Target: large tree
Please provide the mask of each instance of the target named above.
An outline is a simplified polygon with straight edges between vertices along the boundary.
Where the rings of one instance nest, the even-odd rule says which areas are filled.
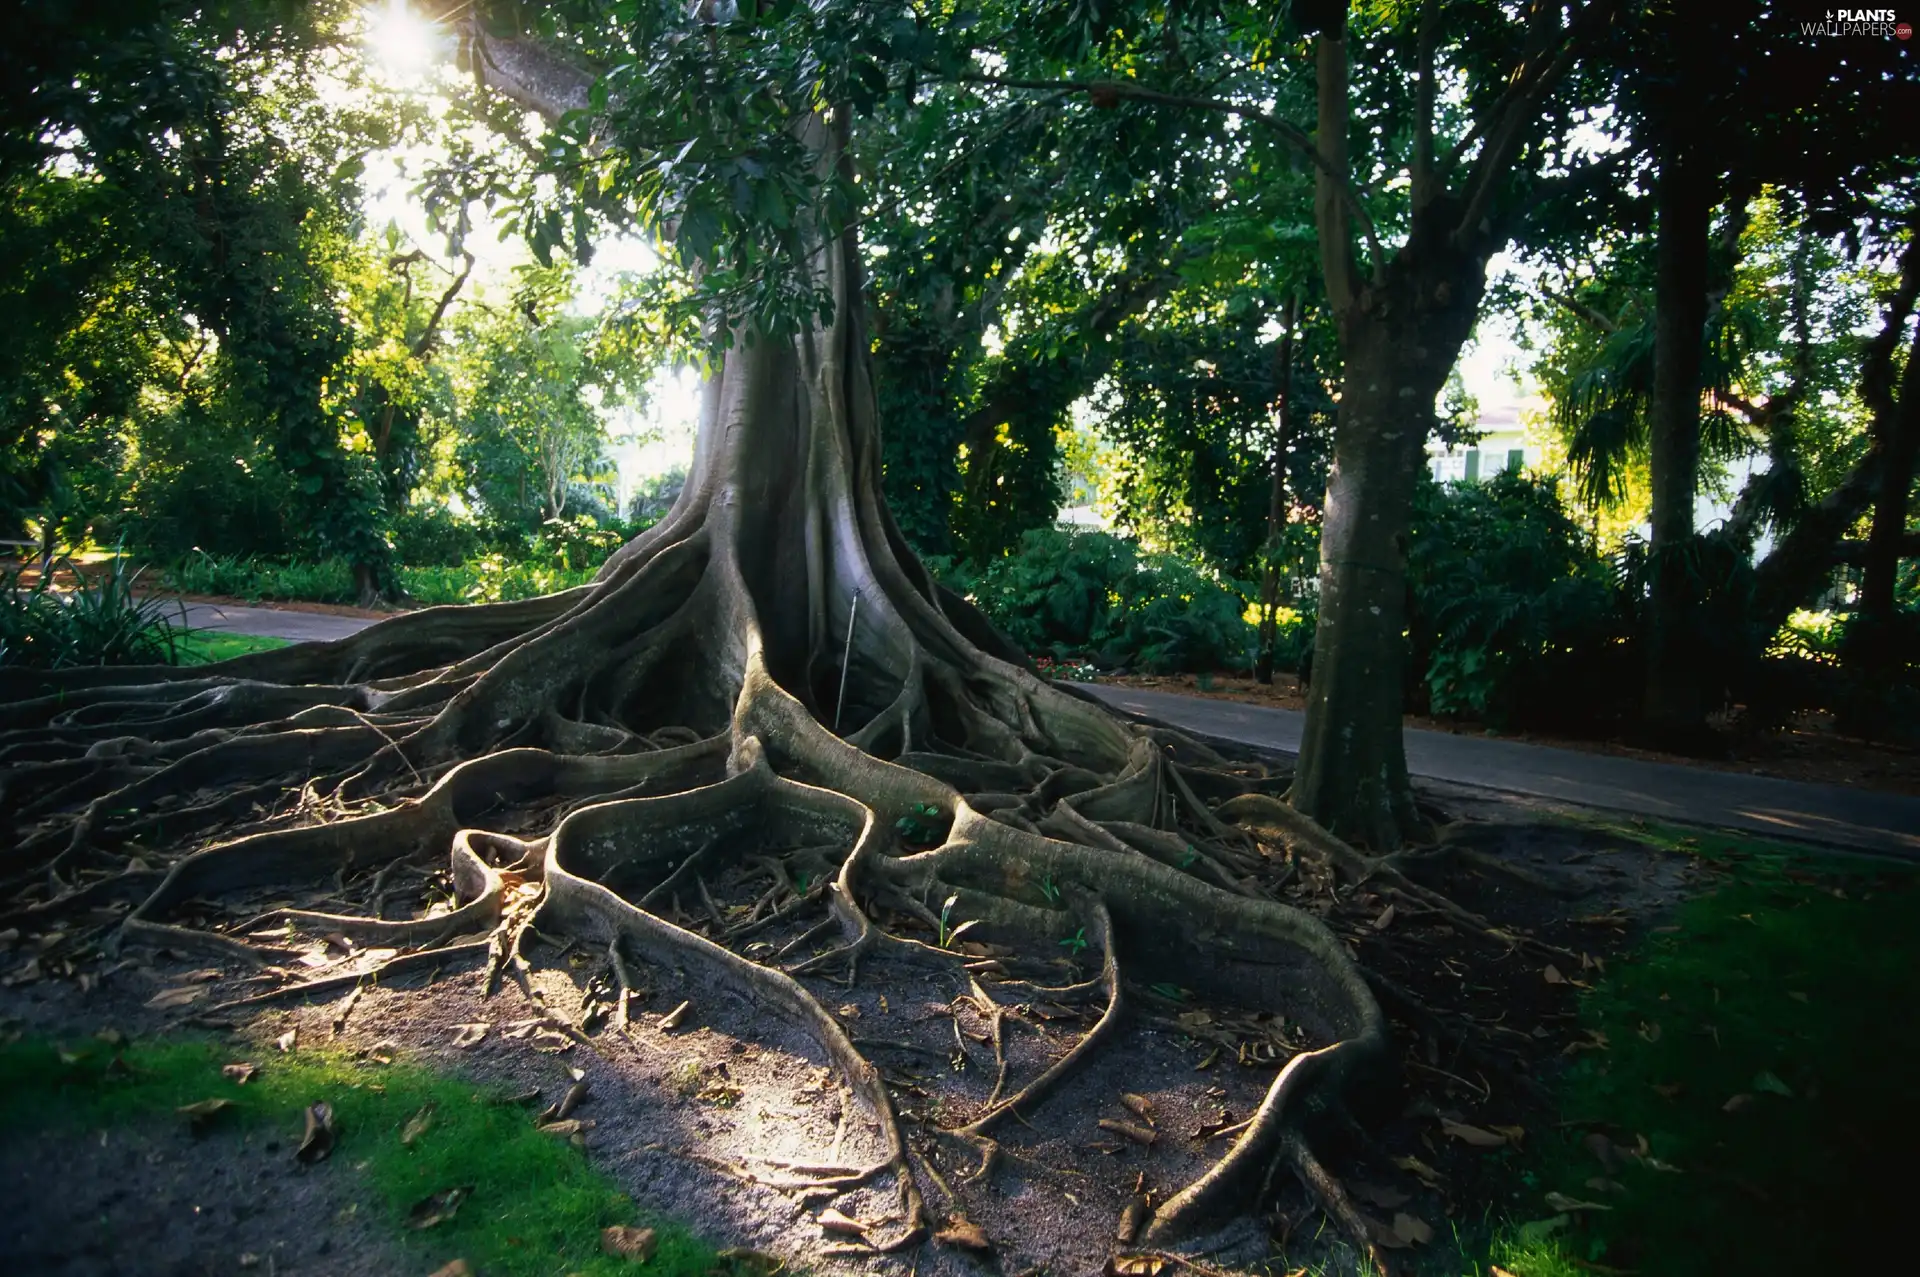
[[[997,1028],[1007,996],[1088,999],[1100,1010],[1090,1032],[1023,1080],[1002,1065],[992,1093],[960,1100],[966,1120],[937,1134],[992,1161],[998,1138],[1121,1031],[1130,990],[1164,980],[1228,1002],[1283,1008],[1300,1041],[1227,1153],[1154,1207],[1147,1234],[1169,1237],[1239,1202],[1277,1166],[1290,1166],[1367,1250],[1373,1241],[1312,1144],[1385,1049],[1385,1018],[1350,952],[1317,917],[1277,902],[1245,877],[1264,860],[1259,841],[1224,821],[1244,816],[1270,840],[1474,927],[1474,920],[1383,864],[1372,864],[1265,794],[1269,779],[1175,735],[1131,725],[1037,676],[1025,658],[916,562],[881,496],[881,450],[856,229],[864,210],[848,143],[861,115],[891,91],[873,52],[921,30],[910,11],[863,5],[780,6],[731,27],[665,6],[618,5],[619,23],[590,3],[549,13],[537,38],[461,11],[464,62],[483,86],[554,123],[541,142],[564,197],[658,227],[701,281],[714,357],[690,477],[669,515],[615,554],[591,586],[524,603],[415,612],[340,642],[249,656],[209,670],[92,670],[10,675],[0,716],[0,807],[12,834],[3,872],[40,918],[119,896],[136,899],[119,939],[257,960],[277,954],[258,940],[187,925],[189,901],[439,854],[452,841],[456,911],[404,921],[281,911],[285,922],[402,950],[380,972],[485,953],[491,975],[518,973],[518,945],[533,923],[608,947],[616,970],[635,955],[729,989],[809,1035],[858,1097],[871,1124],[870,1161],[816,1172],[828,1187],[891,1179],[900,1205],[891,1247],[918,1242],[929,1222],[887,1086],[816,992],[822,974],[878,968],[903,981],[917,968],[979,981],[974,1004]],[[703,936],[670,898],[758,855],[778,880],[809,883],[740,924],[719,911]],[[522,205],[537,251],[577,238],[542,186]],[[308,806],[271,810],[290,781],[349,815],[316,823]],[[771,956],[751,942],[763,926],[826,915]],[[774,959],[831,930],[840,942],[785,969]],[[998,955],[987,968],[954,941],[960,919]]]

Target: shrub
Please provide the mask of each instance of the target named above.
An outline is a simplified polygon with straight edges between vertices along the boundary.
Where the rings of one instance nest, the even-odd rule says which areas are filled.
[[[1565,512],[1555,482],[1508,471],[1481,483],[1449,485],[1422,482],[1415,496],[1408,555],[1410,702],[1440,716],[1470,717],[1494,723],[1588,722],[1615,715],[1638,699],[1639,673],[1628,638],[1630,618],[1622,615],[1622,583],[1606,562],[1594,556],[1584,534]]]
[[[481,528],[474,522],[462,519],[443,506],[411,506],[395,520],[392,530],[393,545],[397,562],[415,566],[454,566],[477,557],[481,553],[483,541]]]
[[[104,573],[88,578],[79,576],[70,560],[59,560],[56,568],[74,574],[76,585],[64,594],[51,589],[52,573],[44,574],[33,588],[22,588],[17,568],[0,580],[0,666],[48,669],[75,666],[149,664],[173,664],[179,660],[178,643],[185,630],[168,615],[171,605],[162,599],[141,599],[132,590],[141,573],[125,557],[115,556]]]
[[[1169,555],[1143,554],[1130,542],[1107,533],[1053,528],[1028,531],[1013,554],[990,561],[971,583],[970,595],[986,615],[1029,652],[1059,660],[1088,655],[1103,668],[1128,667],[1160,672],[1246,667],[1253,633],[1243,616],[1245,602],[1242,593]]]
[[[563,518],[545,520],[534,539],[531,557],[547,565],[572,571],[595,568],[623,543],[625,536],[619,528],[602,527],[600,521],[589,515],[573,515]]]

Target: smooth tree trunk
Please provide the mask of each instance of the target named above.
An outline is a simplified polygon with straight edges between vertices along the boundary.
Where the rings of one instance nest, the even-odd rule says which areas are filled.
[[[1696,595],[1688,552],[1693,541],[1699,476],[1703,336],[1708,306],[1708,262],[1712,185],[1699,159],[1675,147],[1663,154],[1657,194],[1654,384],[1649,409],[1651,509],[1650,555],[1652,572],[1643,714],[1649,731],[1666,743],[1688,747],[1705,732],[1701,674],[1693,632]]]
[[[1434,418],[1434,405],[1472,327],[1484,284],[1485,257],[1457,255],[1436,244],[1430,253],[1404,253],[1343,327],[1345,369],[1322,525],[1318,623],[1300,760],[1289,799],[1293,806],[1343,837],[1377,848],[1394,848],[1421,831],[1405,760],[1402,720],[1406,667],[1406,561],[1411,503]]]

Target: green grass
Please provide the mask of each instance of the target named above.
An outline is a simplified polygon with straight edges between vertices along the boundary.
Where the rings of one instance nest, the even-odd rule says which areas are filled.
[[[1911,1071],[1920,1048],[1914,977],[1920,970],[1920,877],[1910,868],[1665,826],[1634,827],[1632,837],[1700,856],[1718,880],[1581,1000],[1581,1026],[1605,1036],[1607,1049],[1581,1054],[1558,1085],[1563,1125],[1537,1143],[1533,1164],[1522,1176],[1535,1218],[1550,1219],[1549,1190],[1614,1209],[1572,1213],[1566,1227],[1527,1238],[1517,1223],[1501,1232],[1489,1260],[1519,1277],[1571,1277],[1601,1264],[1646,1274],[1850,1272],[1893,1247],[1910,1202],[1908,1160],[1920,1137]],[[1585,1140],[1594,1130],[1630,1148],[1644,1135],[1648,1153],[1609,1172]],[[1624,1192],[1588,1182],[1610,1177]]]
[[[179,665],[209,664],[256,652],[287,646],[289,641],[279,638],[239,634],[214,630],[196,629],[185,632],[176,642]]]
[[[232,1103],[212,1121],[276,1133],[292,1157],[306,1106],[323,1099],[334,1107],[339,1138],[324,1173],[356,1180],[355,1188],[378,1205],[400,1241],[428,1267],[458,1255],[489,1277],[567,1273],[608,1275],[635,1271],[626,1262],[599,1253],[599,1231],[609,1225],[642,1222],[659,1230],[659,1249],[644,1271],[666,1277],[708,1274],[718,1263],[714,1250],[677,1223],[641,1217],[634,1204],[567,1142],[537,1130],[529,1112],[490,1090],[401,1063],[383,1067],[329,1054],[234,1053],[202,1040],[112,1046],[93,1039],[65,1046],[29,1039],[0,1049],[0,1133],[53,1129],[86,1130],[144,1122],[185,1122],[178,1107],[217,1097]],[[436,1192],[464,1185],[474,1190],[454,1219],[423,1233],[402,1227],[413,1205]],[[221,1065],[244,1058],[262,1065],[259,1073],[243,1086],[221,1076]],[[400,1137],[411,1118],[431,1107],[430,1124],[409,1148]]]

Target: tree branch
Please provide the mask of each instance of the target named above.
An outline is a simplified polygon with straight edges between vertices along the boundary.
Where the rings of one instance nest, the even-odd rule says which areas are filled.
[[[1611,335],[1618,331],[1619,323],[1593,307],[1568,294],[1543,285],[1541,291],[1543,296],[1559,305],[1600,332]]]
[[[1086,94],[1097,103],[1126,100],[1234,116],[1268,129],[1316,166],[1319,176],[1337,178],[1343,200],[1367,242],[1371,261],[1377,271],[1384,263],[1384,253],[1378,241],[1376,227],[1362,205],[1346,173],[1327,173],[1324,160],[1311,138],[1299,126],[1259,108],[1221,98],[1174,94],[1123,81],[1092,81],[1025,79],[968,73],[954,78],[956,82],[1004,88]]]
[[[1454,165],[1484,128],[1487,140],[1475,164],[1462,215],[1453,235],[1457,241],[1470,237],[1485,215],[1499,182],[1511,165],[1513,155],[1537,116],[1540,102],[1571,68],[1587,41],[1610,19],[1619,0],[1591,0],[1558,39],[1550,38],[1545,21],[1560,10],[1557,5],[1541,3],[1536,10],[1535,39],[1540,48],[1531,51],[1516,72],[1508,90],[1448,153],[1440,166],[1442,175]],[[1538,59],[1557,45],[1557,53],[1543,65]]]
[[[1442,0],[1426,0],[1422,7],[1417,34],[1416,66],[1416,112],[1413,156],[1410,171],[1410,191],[1412,208],[1416,212],[1428,204],[1436,193],[1434,154],[1434,121],[1436,86],[1435,67],[1438,19]]]
[[[411,356],[416,359],[424,358],[433,345],[441,321],[474,269],[475,259],[471,253],[463,249],[461,255],[464,261],[464,267],[443,293],[430,316],[422,333],[411,348]]]
[[[1349,184],[1347,137],[1349,113],[1347,45],[1343,28],[1338,35],[1321,34],[1315,41],[1317,126],[1315,156],[1317,165],[1314,208],[1325,285],[1333,312],[1342,318],[1350,310],[1360,290],[1347,225],[1348,202],[1341,195]]]

